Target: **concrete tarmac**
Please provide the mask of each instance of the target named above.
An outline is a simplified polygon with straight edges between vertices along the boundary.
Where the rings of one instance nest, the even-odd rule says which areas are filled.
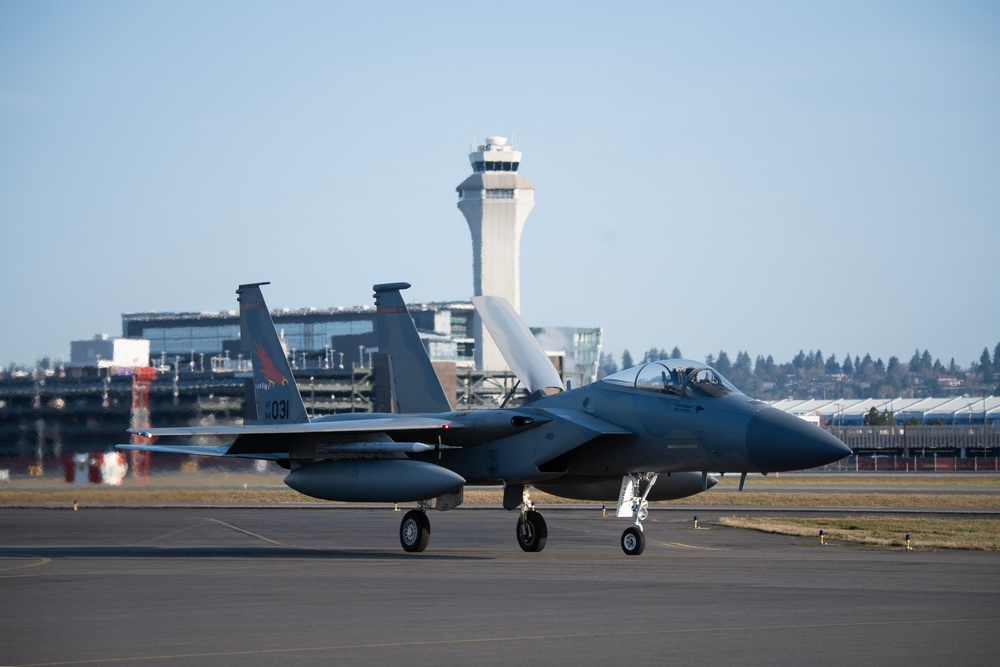
[[[1000,621],[1000,553],[939,550],[906,550],[831,543],[822,547],[817,539],[771,535],[712,525],[725,510],[699,512],[700,530],[693,529],[690,512],[654,507],[645,525],[647,551],[637,558],[623,555],[618,541],[629,521],[602,517],[599,511],[544,508],[549,530],[548,547],[537,555],[521,552],[514,538],[516,512],[459,509],[448,513],[431,512],[432,542],[423,554],[405,554],[397,542],[401,512],[318,506],[314,508],[24,509],[0,509],[0,665],[270,665],[274,664],[445,665],[741,664],[746,665],[859,664],[995,664]]]

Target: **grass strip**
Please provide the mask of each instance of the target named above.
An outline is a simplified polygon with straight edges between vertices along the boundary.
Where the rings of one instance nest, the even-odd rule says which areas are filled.
[[[758,486],[780,485],[825,486],[845,485],[886,487],[901,486],[911,486],[943,487],[954,486],[987,487],[1000,487],[1000,474],[988,473],[965,474],[959,473],[871,473],[867,474],[833,473],[820,475],[795,473],[764,475],[759,474],[749,475],[747,479],[747,489]],[[731,486],[738,487],[740,475],[715,476],[721,486]]]
[[[183,504],[247,504],[322,503],[329,502],[306,497],[289,489],[273,488],[232,488],[228,489],[116,487],[83,486],[74,488],[0,490],[0,507],[15,505],[72,505],[74,501],[84,505],[101,506]],[[879,508],[1000,510],[1000,495],[948,494],[922,493],[918,494],[773,492],[714,493],[709,492],[679,500],[653,503],[654,506],[753,507],[866,507]],[[503,493],[498,490],[466,490],[465,497],[466,504],[487,504],[501,506]],[[530,498],[539,505],[579,504],[602,505],[559,498],[533,490]],[[610,500],[606,505],[612,508],[615,503]]]
[[[868,545],[905,548],[905,535],[911,535],[911,546],[915,549],[937,548],[1000,551],[1000,520],[986,519],[939,519],[914,517],[862,516],[845,518],[755,517],[724,517],[719,520],[720,525],[779,534],[819,538],[819,530],[823,530],[826,540],[835,540]]]

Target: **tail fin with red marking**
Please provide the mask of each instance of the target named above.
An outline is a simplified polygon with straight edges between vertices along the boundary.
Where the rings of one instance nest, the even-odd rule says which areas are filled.
[[[240,285],[237,291],[240,310],[241,347],[245,358],[252,360],[253,372],[253,393],[256,411],[246,410],[245,424],[258,424],[303,423],[309,419],[282,346],[260,289],[269,282]]]

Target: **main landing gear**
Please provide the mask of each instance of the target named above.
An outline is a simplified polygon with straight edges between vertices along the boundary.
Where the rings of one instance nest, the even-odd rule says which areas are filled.
[[[647,497],[658,476],[658,473],[632,473],[624,475],[620,492],[616,516],[621,517],[630,517],[635,516],[635,523],[624,531],[621,538],[621,545],[625,554],[632,556],[640,555],[645,549],[645,537],[641,522],[648,518],[648,504]]]
[[[547,539],[547,527],[544,519],[541,514],[532,508],[528,488],[523,485],[504,485],[503,508],[509,510],[520,509],[520,515],[517,522],[516,535],[519,546],[526,552],[539,552],[544,549]]]
[[[421,552],[425,550],[430,540],[430,522],[426,515],[425,508],[421,502],[421,507],[406,513],[403,518],[400,527],[400,541],[404,550],[408,552]]]
[[[400,526],[400,542],[404,550],[412,553],[423,552],[429,544],[430,536],[430,523],[426,513],[428,509],[435,509],[439,511],[448,511],[462,504],[464,495],[463,487],[459,487],[451,492],[439,496],[432,500],[419,501],[417,509],[407,512],[402,519]]]
[[[544,549],[547,539],[547,524],[541,514],[532,508],[527,487],[524,487],[520,508],[521,514],[517,522],[516,535],[519,546],[526,552],[539,552]]]

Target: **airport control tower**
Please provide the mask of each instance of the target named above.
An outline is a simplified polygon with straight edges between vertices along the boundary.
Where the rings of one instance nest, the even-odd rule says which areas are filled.
[[[490,136],[468,156],[474,172],[457,187],[459,200],[457,205],[467,220],[472,236],[473,249],[474,295],[505,296],[519,313],[519,261],[520,239],[524,224],[534,204],[534,185],[525,177],[517,173],[521,159],[521,152],[513,150],[505,137]],[[474,322],[475,352],[476,368],[484,370],[508,370],[505,361],[477,315]]]

